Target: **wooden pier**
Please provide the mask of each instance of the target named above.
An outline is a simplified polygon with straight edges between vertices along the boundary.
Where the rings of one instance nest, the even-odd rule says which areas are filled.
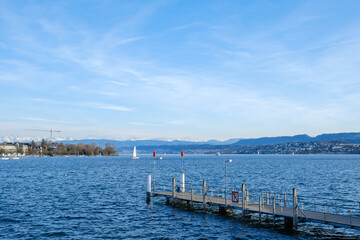
[[[184,202],[188,204],[202,204],[202,207],[213,206],[218,207],[220,212],[226,212],[232,209],[238,209],[242,211],[242,216],[244,217],[251,213],[259,216],[259,220],[261,223],[263,215],[272,215],[275,224],[275,218],[283,217],[285,225],[290,228],[297,229],[298,221],[321,222],[319,223],[331,224],[335,226],[343,227],[360,228],[360,218],[357,216],[353,216],[351,210],[349,211],[350,215],[343,215],[326,212],[326,206],[324,206],[323,211],[307,210],[301,208],[298,202],[297,192],[295,188],[293,189],[292,198],[289,202],[292,202],[291,206],[287,205],[286,194],[283,204],[279,204],[274,197],[270,199],[268,193],[266,197],[260,197],[257,199],[250,200],[248,191],[243,183],[241,190],[238,194],[238,202],[234,203],[231,198],[225,198],[218,196],[212,196],[212,191],[209,195],[206,186],[206,181],[203,181],[202,188],[202,194],[194,194],[192,187],[189,192],[176,191],[175,182],[175,177],[172,180],[172,192],[160,191],[153,192],[152,196],[164,196],[169,204],[174,204],[177,202]]]

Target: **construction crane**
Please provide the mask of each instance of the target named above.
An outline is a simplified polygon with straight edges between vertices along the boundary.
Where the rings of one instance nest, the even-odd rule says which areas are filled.
[[[34,131],[39,131],[46,132],[50,132],[50,145],[52,142],[52,136],[54,131],[54,133],[57,132],[62,132],[59,130],[55,130],[51,128],[50,129],[50,130],[35,129],[27,129],[25,130]]]

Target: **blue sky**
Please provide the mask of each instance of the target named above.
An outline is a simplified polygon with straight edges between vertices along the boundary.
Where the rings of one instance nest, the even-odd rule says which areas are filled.
[[[69,138],[147,139],[151,138],[196,140],[242,138],[303,134],[315,135],[323,133],[348,132],[360,132],[360,1],[352,0],[247,1],[236,0],[232,1],[147,1],[119,0],[53,1],[43,0],[32,1],[0,0],[0,136],[36,137],[48,137],[47,132],[34,132],[26,129],[58,129],[62,131],[55,136]]]

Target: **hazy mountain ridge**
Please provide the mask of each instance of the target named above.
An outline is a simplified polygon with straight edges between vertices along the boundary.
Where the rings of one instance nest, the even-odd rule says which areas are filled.
[[[89,139],[67,140],[56,139],[54,142],[63,142],[64,144],[79,143],[88,144],[95,143],[100,146],[105,146],[106,143],[115,144],[117,149],[121,149],[130,148],[134,146],[143,147],[147,148],[156,146],[167,147],[175,146],[179,147],[181,146],[189,148],[193,148],[192,146],[199,148],[208,148],[205,146],[220,146],[220,148],[224,148],[224,146],[238,145],[247,146],[266,145],[277,144],[294,143],[298,142],[305,143],[314,142],[337,141],[352,143],[360,143],[360,132],[353,132],[351,133],[328,133],[319,135],[315,137],[311,137],[305,134],[290,136],[267,137],[247,139],[235,138],[224,141],[213,140],[203,141],[191,141],[175,140],[171,141],[163,140],[123,140],[125,141],[106,139]],[[5,143],[11,138],[7,137],[2,139]],[[24,142],[30,142],[30,138],[23,138]]]
[[[148,148],[149,147],[159,146],[163,147],[180,146],[186,146],[192,148],[191,146],[197,147],[216,146],[243,145],[256,146],[256,145],[293,143],[298,142],[307,143],[312,142],[335,141],[340,141],[350,143],[360,143],[360,133],[354,133],[345,133],[323,134],[319,135],[315,137],[311,137],[305,134],[300,135],[288,136],[271,137],[267,137],[248,139],[231,139],[224,141],[213,140],[197,142],[193,141],[186,141],[176,140],[172,141],[158,140],[130,140],[122,141],[103,139],[84,139],[80,140],[62,141],[65,143],[79,143],[88,144],[95,143],[101,146],[103,146],[108,142],[112,144],[115,144],[117,149],[129,148],[135,146]]]
[[[61,141],[64,143],[79,143],[88,144],[95,143],[103,147],[106,143],[115,144],[117,149],[118,148],[138,146],[180,146],[197,145],[195,146],[204,145],[229,145],[234,143],[238,141],[240,139],[238,138],[236,139],[231,139],[224,141],[212,140],[195,142],[197,141],[189,141],[175,140],[171,141],[161,140],[128,140],[122,141],[106,139],[89,139],[75,140],[71,140]]]
[[[322,134],[315,137],[311,137],[305,134],[301,135],[289,136],[271,137],[267,137],[250,139],[242,139],[235,143],[233,144],[240,145],[251,145],[274,144],[280,144],[287,143],[302,142],[306,143],[311,142],[334,141],[340,141],[350,143],[360,143],[360,133],[336,133],[332,134]]]

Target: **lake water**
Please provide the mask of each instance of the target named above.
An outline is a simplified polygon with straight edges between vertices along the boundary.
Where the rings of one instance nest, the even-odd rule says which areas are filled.
[[[167,206],[164,198],[153,198],[151,204],[145,204],[147,175],[153,173],[153,159],[151,155],[140,155],[140,159],[132,160],[129,155],[114,157],[82,157],[25,158],[9,161],[0,161],[0,239],[119,239],[251,239],[292,239],[337,238],[356,239],[360,238],[360,231],[355,229],[341,228],[312,223],[301,223],[297,234],[292,234],[285,231],[280,221],[275,228],[271,223],[259,225],[256,220],[245,221],[240,218],[240,212],[235,212],[225,217],[210,209],[206,212],[199,210],[191,211],[184,208]],[[337,211],[347,214],[352,207],[353,214],[359,216],[360,186],[360,155],[355,155],[184,155],[184,169],[187,191],[191,183],[196,193],[200,193],[202,180],[206,180],[208,186],[213,188],[213,195],[222,194],[225,183],[225,160],[232,159],[232,163],[228,163],[228,188],[240,189],[243,182],[250,191],[250,198],[259,196],[267,190],[280,194],[287,192],[290,199],[293,186],[297,188],[299,198],[306,208],[322,208],[323,203],[328,205],[327,211]],[[171,186],[171,178],[180,179],[181,165],[180,155],[160,155],[164,158],[155,162],[157,188],[169,190]],[[336,202],[332,199],[343,199]],[[317,203],[314,207],[314,197]]]

